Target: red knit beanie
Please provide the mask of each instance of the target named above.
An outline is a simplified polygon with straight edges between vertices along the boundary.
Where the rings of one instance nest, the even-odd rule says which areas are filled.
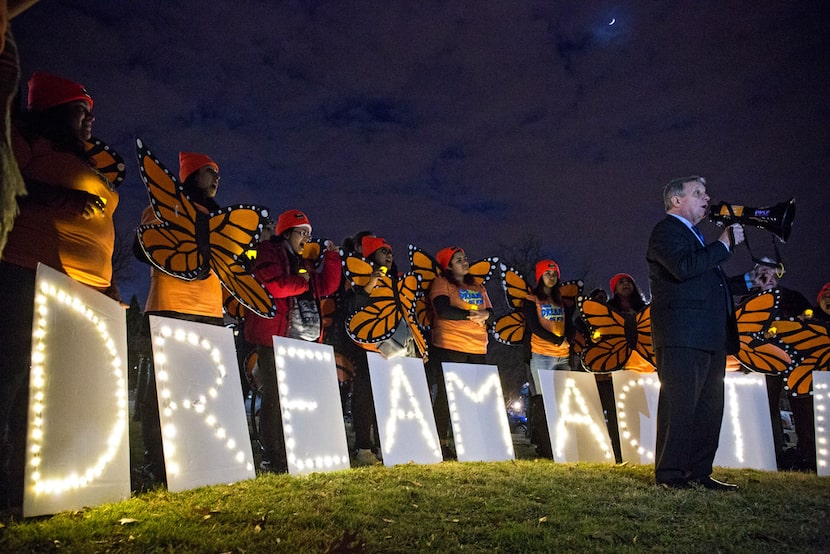
[[[383,238],[370,236],[366,236],[362,238],[361,243],[363,257],[368,259],[372,254],[381,248],[385,247],[392,252],[392,246]]]
[[[90,111],[93,105],[93,100],[82,85],[49,73],[35,72],[28,81],[28,110],[33,111],[43,111],[50,108],[78,100],[84,100],[88,102]]]
[[[275,231],[276,235],[282,235],[283,232],[294,227],[306,227],[309,232],[311,232],[312,227],[306,215],[299,210],[293,209],[282,213],[278,219]]]
[[[558,265],[555,261],[551,260],[541,260],[536,264],[535,269],[535,273],[536,281],[538,284],[543,274],[548,271],[551,270],[555,271],[558,280],[561,276],[560,270]]]
[[[206,166],[212,167],[215,171],[219,171],[218,165],[209,157],[204,154],[189,152],[179,152],[179,159],[180,169],[179,174],[180,182],[182,183],[194,172]]]
[[[448,269],[450,263],[453,256],[456,252],[465,252],[462,248],[453,246],[452,247],[448,247],[441,250],[436,254],[436,261],[438,262],[441,269],[444,270]]]
[[[614,296],[617,283],[623,278],[627,278],[634,284],[634,280],[631,275],[624,273],[618,273],[612,277],[609,283],[610,285],[610,291],[612,296]]]
[[[830,292],[830,282],[827,283],[823,285],[823,286],[818,293],[817,298],[817,304],[820,303],[821,298],[825,293]]]

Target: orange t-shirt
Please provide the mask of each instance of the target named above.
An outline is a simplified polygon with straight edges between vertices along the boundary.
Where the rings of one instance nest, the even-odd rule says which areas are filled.
[[[526,300],[533,301],[536,307],[536,317],[541,327],[549,332],[562,337],[565,333],[565,312],[563,306],[558,306],[550,302],[546,302],[539,300],[535,295],[528,295]],[[531,352],[542,355],[556,357],[567,357],[570,353],[570,346],[568,340],[564,339],[562,343],[558,345],[535,334],[531,334]]]
[[[206,279],[188,281],[171,276],[151,266],[151,279],[149,292],[144,311],[166,311],[223,318],[223,295],[221,282],[212,271]],[[160,222],[149,205],[142,214],[142,225]]]
[[[66,274],[78,282],[100,289],[109,288],[112,276],[112,258],[115,235],[113,214],[118,204],[118,194],[100,174],[75,155],[54,150],[50,140],[39,138],[30,144],[13,128],[12,138],[15,156],[24,177],[53,186],[85,191],[105,200],[104,214],[86,220],[76,208],[65,205],[51,206],[36,203],[23,197],[19,200],[20,209],[2,256],[4,261],[33,269],[40,262]]]
[[[461,320],[442,319],[437,313],[433,313],[432,334],[432,343],[440,348],[473,354],[486,354],[488,341],[487,328],[467,319]],[[474,304],[480,310],[490,309],[492,306],[484,286],[480,284],[459,287],[451,283],[443,277],[439,276],[433,282],[429,290],[429,297],[431,301],[435,298],[441,296],[449,297],[451,306],[469,311]]]

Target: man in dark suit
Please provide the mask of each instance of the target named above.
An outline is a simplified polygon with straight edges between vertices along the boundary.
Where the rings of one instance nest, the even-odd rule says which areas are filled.
[[[739,344],[735,315],[727,279],[719,265],[730,257],[733,248],[744,240],[743,228],[736,224],[725,229],[717,241],[707,245],[696,225],[708,215],[709,198],[704,177],[692,176],[673,180],[664,187],[663,196],[667,216],[654,227],[649,240],[647,258],[652,299],[651,308],[652,333],[661,388],[658,401],[655,477],[657,483],[667,488],[689,488],[695,486],[724,491],[734,491],[738,487],[711,478],[712,465],[718,445],[724,407],[724,383],[726,356],[738,352]]]

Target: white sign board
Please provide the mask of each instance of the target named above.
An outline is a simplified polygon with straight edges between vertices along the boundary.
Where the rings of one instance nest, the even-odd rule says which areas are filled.
[[[657,409],[660,385],[657,375],[653,373],[648,374],[630,370],[622,370],[611,373],[615,395],[615,401],[620,437],[622,457],[623,461],[635,464],[653,464],[655,460],[656,429]]]
[[[44,265],[38,265],[34,303],[33,334],[23,512],[24,517],[48,514],[121,500],[130,497],[126,320],[124,308],[116,301]]]
[[[729,372],[724,379],[725,405],[719,445],[714,462],[715,466],[739,468],[750,468],[775,471],[776,465],[764,375]],[[620,432],[623,459],[631,463],[654,463],[657,421],[657,409],[660,385],[656,374],[640,374],[630,371],[621,371],[613,373],[616,406]]]
[[[256,477],[246,418],[232,330],[224,327],[150,315],[149,316],[168,491],[175,492],[212,484],[229,483]]]
[[[378,353],[367,353],[372,391],[384,466],[411,463],[428,464],[442,462],[442,455],[437,430],[431,406],[431,400],[422,359],[416,358],[400,357],[386,360]]]
[[[350,468],[349,456],[333,350],[331,346],[294,339],[273,336],[277,375],[277,382],[289,473],[296,475]]]
[[[539,377],[554,458],[557,462],[614,462],[614,456],[602,409],[594,375],[590,373],[556,370],[541,370]]]
[[[501,461],[514,459],[514,452],[507,414],[497,367],[488,365],[444,362],[442,366],[448,401],[455,448],[458,461]]]
[[[750,468],[771,471],[777,470],[765,375],[758,373],[744,374],[740,372],[728,372],[725,377],[724,386],[725,404],[719,445],[712,465],[734,468]]]
[[[814,417],[815,431],[817,474],[821,476],[830,476],[830,427],[828,419],[830,415],[830,371],[812,371],[813,385]]]

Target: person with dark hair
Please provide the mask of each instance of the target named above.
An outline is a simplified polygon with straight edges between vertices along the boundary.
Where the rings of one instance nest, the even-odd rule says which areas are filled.
[[[530,370],[528,424],[531,444],[536,445],[537,455],[553,459],[553,455],[539,380],[541,371],[558,370],[570,370],[570,341],[574,337],[573,306],[563,302],[561,291],[560,268],[555,261],[546,259],[538,262],[535,267],[536,287],[523,299],[522,312],[526,321],[525,346],[529,355],[529,366]]]
[[[322,266],[319,271],[313,268],[310,261],[303,259],[302,252],[311,237],[312,226],[306,214],[295,209],[280,213],[273,237],[258,244],[252,272],[275,299],[276,314],[274,318],[267,319],[252,313],[246,319],[244,330],[246,342],[255,345],[262,384],[262,402],[260,410],[260,435],[264,450],[260,470],[271,472],[287,472],[287,464],[276,373],[276,362],[272,336],[288,337],[313,342],[323,342],[324,332],[322,325],[320,302],[322,298],[335,292],[340,282],[341,272],[337,247],[330,241],[326,241]]]
[[[188,281],[167,274],[151,265],[150,286],[144,311],[145,319],[145,332],[149,333],[149,315],[154,315],[214,325],[223,325],[223,293],[220,279],[208,268],[200,278]],[[165,482],[165,471],[156,384],[152,363],[150,358],[147,363],[142,364],[139,377],[141,393],[136,403],[136,417],[142,422],[142,433],[145,449],[145,461],[142,478],[147,481],[142,486]],[[215,199],[220,179],[218,165],[208,155],[192,152],[179,152],[179,177],[185,195],[198,211],[207,214],[218,210],[219,206]],[[160,223],[151,205],[142,212],[141,223],[145,225]],[[150,263],[136,236],[132,251],[141,262]]]
[[[482,364],[486,362],[488,339],[487,325],[493,316],[492,305],[484,285],[470,273],[470,265],[465,251],[457,246],[441,249],[435,256],[442,273],[431,283],[428,294],[432,312],[432,330],[429,351],[429,366],[428,376],[431,386],[436,390],[433,407],[439,439],[445,459],[455,457],[452,445],[448,403],[441,362],[453,362]]]
[[[377,420],[372,395],[370,376],[366,351],[349,339],[350,346],[344,348],[353,364],[355,372],[353,383],[352,404],[352,420],[357,451],[355,461],[357,465],[370,465],[381,463],[377,453],[379,444],[373,444],[373,440],[377,435]],[[385,239],[379,237],[364,235],[360,242],[362,255],[374,268],[368,283],[362,287],[350,287],[344,294],[344,313],[347,317],[369,304],[371,292],[382,278],[390,277],[394,288],[399,275],[392,247]]]
[[[113,215],[119,199],[115,184],[100,172],[86,153],[86,143],[92,138],[93,100],[82,85],[49,73],[34,73],[28,83],[28,109],[15,124],[12,130],[13,152],[27,189],[27,195],[18,197],[19,214],[7,239],[0,263],[0,302],[12,317],[0,327],[0,343],[3,349],[4,363],[0,365],[0,435],[5,436],[0,448],[3,459],[0,481],[0,508],[7,503],[18,507],[22,501],[23,471],[27,421],[28,384],[32,339],[33,302],[37,264],[42,263],[91,288],[118,299],[118,293],[112,281],[112,259],[115,237]]]
[[[743,229],[737,223],[725,228],[717,241],[707,244],[696,225],[707,216],[709,201],[704,177],[693,176],[671,180],[664,188],[663,195],[666,217],[656,224],[650,235],[646,257],[652,296],[651,313],[653,343],[655,348],[657,370],[661,385],[658,403],[655,463],[655,481],[666,488],[689,488],[696,486],[719,491],[736,491],[738,486],[711,478],[713,461],[718,447],[724,407],[724,384],[726,355],[738,353],[739,345],[736,319],[728,282],[720,264],[728,260],[735,246],[744,241]]]

